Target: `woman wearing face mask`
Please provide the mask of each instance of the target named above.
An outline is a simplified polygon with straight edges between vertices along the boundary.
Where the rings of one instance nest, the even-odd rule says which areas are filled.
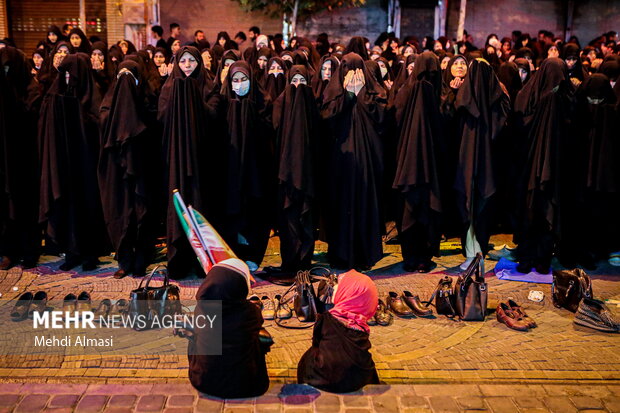
[[[565,62],[567,66],[568,70],[569,77],[574,86],[578,87],[589,75],[586,69],[582,66],[582,62],[580,56],[580,51],[577,45],[572,43],[568,43],[563,47],[562,52],[562,58]]]
[[[97,178],[97,163],[99,151],[99,140],[98,115],[101,99],[92,74],[89,54],[77,53],[66,56],[58,67],[59,73],[43,101],[39,125],[39,140],[41,144],[41,176],[39,222],[45,224],[47,235],[65,254],[65,261],[59,268],[65,272],[81,264],[83,272],[96,269],[99,263],[98,258],[104,251],[106,241]]]
[[[328,255],[332,266],[343,268],[362,268],[367,269],[373,266],[382,256],[382,243],[381,236],[384,230],[381,206],[381,189],[383,169],[382,146],[380,135],[387,99],[385,91],[366,68],[363,59],[355,53],[349,53],[343,57],[341,64],[334,73],[325,91],[321,114],[323,118],[329,121],[333,146],[332,152],[330,211],[328,218],[327,237],[329,245]]]
[[[226,222],[227,227],[223,234],[224,238],[240,258],[247,262],[252,271],[256,270],[263,259],[273,221],[271,204],[274,200],[275,185],[273,166],[273,143],[270,139],[273,134],[272,126],[264,115],[265,105],[264,97],[259,85],[252,80],[252,69],[246,61],[238,61],[229,66],[221,92],[226,113],[228,148],[228,173],[227,194],[225,206]]]
[[[281,271],[288,274],[287,278],[291,278],[298,270],[310,268],[314,247],[314,208],[316,197],[316,158],[318,123],[319,117],[312,90],[309,86],[309,75],[306,67],[294,64],[288,75],[290,82],[281,96],[274,102],[273,113],[273,125],[276,132],[276,151],[278,170],[278,191],[277,218],[280,240],[280,248],[282,260]]]
[[[90,43],[83,31],[79,28],[73,28],[69,35],[69,41],[73,48],[75,52],[81,52],[90,55],[92,48]]]
[[[578,239],[588,241],[580,245],[580,253],[586,256],[581,259],[583,265],[594,267],[597,260],[609,258],[609,264],[620,266],[620,245],[617,239],[620,227],[617,217],[620,206],[620,169],[617,165],[620,153],[617,136],[617,126],[620,121],[617,99],[613,91],[608,77],[598,72],[585,79],[577,93],[579,139],[578,144],[578,166],[580,175],[578,197],[579,208],[577,220],[572,221],[581,228]]]
[[[212,86],[208,80],[199,51],[190,45],[180,48],[175,57],[172,73],[162,88],[159,100],[159,118],[163,125],[163,150],[165,161],[168,206],[167,220],[168,269],[171,277],[184,278],[193,270],[200,272],[196,264],[195,255],[190,246],[176,214],[172,200],[172,191],[177,188],[186,202],[209,217],[210,211],[206,204],[207,173],[205,169],[209,163],[203,161],[206,152],[204,137],[208,135],[209,127],[209,114],[206,104],[207,98]],[[186,116],[189,112],[194,116]]]
[[[8,46],[0,49],[0,65],[5,69],[0,71],[0,122],[2,129],[0,136],[0,144],[3,154],[3,158],[0,164],[0,182],[4,194],[0,202],[0,243],[0,270],[7,270],[21,261],[23,268],[33,268],[37,263],[41,248],[41,232],[38,222],[39,173],[37,135],[38,104],[39,92],[25,55],[18,49]]]
[[[278,57],[272,57],[268,62],[265,69],[266,74],[264,76],[264,88],[265,96],[269,98],[271,101],[275,101],[281,94],[286,86],[287,74],[286,65],[282,59]]]
[[[458,91],[455,106],[460,123],[456,137],[459,141],[458,158],[454,187],[459,215],[463,250],[466,260],[460,267],[464,271],[474,259],[477,253],[485,255],[488,251],[488,241],[490,236],[494,203],[493,196],[497,193],[493,143],[505,124],[510,107],[510,98],[503,90],[491,66],[483,59],[471,61],[466,76]]]
[[[158,158],[160,148],[155,142],[153,120],[149,115],[149,108],[145,93],[145,86],[138,63],[128,59],[120,64],[115,84],[104,100],[101,107],[102,140],[98,168],[98,174],[105,224],[120,268],[113,277],[119,279],[129,274],[143,276],[147,267],[150,263],[154,241],[154,225],[158,220],[153,216],[157,181],[158,171],[152,169],[156,164],[153,160]]]
[[[379,71],[381,76],[382,81],[388,90],[390,89],[393,84],[393,75],[388,61],[384,57],[380,57],[376,60],[379,67]]]
[[[416,66],[405,86],[401,90],[395,102],[398,144],[395,153],[395,170],[391,177],[391,186],[397,195],[395,216],[401,244],[405,271],[429,273],[436,265],[432,260],[433,255],[438,255],[441,234],[440,217],[442,210],[440,194],[440,183],[441,157],[443,150],[442,120],[439,108],[439,96],[441,89],[441,78],[438,59],[433,52],[427,51],[420,55],[416,61]]]
[[[521,58],[517,58],[513,60],[518,69],[519,75],[522,85],[525,85],[529,80],[531,76],[531,67],[530,63],[527,59]]]
[[[337,393],[345,393],[357,391],[368,384],[378,384],[379,381],[375,365],[370,352],[371,344],[369,338],[370,329],[367,321],[374,316],[378,301],[378,292],[372,280],[367,276],[352,270],[338,276],[338,286],[334,294],[334,307],[329,311],[320,315],[314,327],[311,347],[306,351],[298,363],[297,378],[299,383],[305,383],[322,390]]]
[[[567,202],[563,202],[570,192],[569,186],[574,185],[574,178],[571,171],[574,167],[574,163],[570,162],[572,150],[570,137],[573,100],[573,86],[568,77],[568,71],[565,62],[556,58],[551,58],[544,61],[539,69],[518,94],[515,104],[515,112],[523,126],[521,133],[524,148],[519,152],[525,154],[525,158],[517,163],[524,166],[520,174],[518,200],[519,224],[516,235],[519,241],[517,252],[519,260],[518,272],[529,273],[533,268],[540,273],[548,273],[556,244],[563,240],[560,228],[570,224],[564,215],[573,200],[566,198]]]

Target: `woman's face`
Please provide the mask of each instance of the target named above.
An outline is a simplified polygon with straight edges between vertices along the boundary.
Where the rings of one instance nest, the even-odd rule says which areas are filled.
[[[447,67],[449,62],[450,58],[449,56],[446,56],[441,60],[440,65],[441,70],[446,70]]]
[[[465,53],[467,49],[465,45],[461,45],[459,48],[459,52],[460,54],[464,54]]]
[[[295,74],[291,80],[291,84],[295,86],[296,87],[301,84],[307,85],[307,81],[305,77],[300,74]]]
[[[331,79],[332,71],[332,62],[330,61],[325,61],[322,66],[321,71],[321,76],[322,80],[327,80]]]
[[[57,34],[53,32],[49,32],[48,35],[48,39],[53,45],[58,39],[58,38]]]
[[[273,61],[268,71],[268,74],[273,74],[277,77],[279,75],[283,74],[283,69],[277,62]]]
[[[433,48],[436,52],[436,50],[441,50],[443,49],[443,45],[439,41],[435,41]]]
[[[258,64],[260,69],[263,70],[267,64],[268,60],[266,56],[260,56],[258,59]]]
[[[403,55],[406,57],[413,54],[414,52],[412,47],[408,46],[404,49]]]
[[[393,40],[394,41],[390,42],[390,45],[389,43],[390,48],[394,50],[395,49],[399,47],[398,42],[397,42]]]
[[[380,60],[376,62],[377,63],[379,67],[382,78],[383,78],[387,75],[388,71],[388,70],[384,62]]]
[[[53,64],[55,68],[58,68],[63,59],[69,54],[69,50],[68,47],[63,45],[59,48],[54,56],[53,60]]]
[[[104,56],[101,50],[96,49],[94,50],[93,51],[91,57],[98,59],[102,64],[104,61]]]
[[[218,40],[219,45],[223,47],[224,47],[226,43],[226,39],[224,37],[220,37]]]
[[[156,52],[153,58],[153,60],[156,66],[158,67],[163,64],[165,63],[165,57],[163,53],[161,52]]]
[[[245,73],[239,72],[235,72],[232,77],[232,84],[231,86],[233,91],[239,96],[244,96],[249,92],[250,82],[248,77]]]
[[[293,59],[291,55],[285,54],[287,55],[283,55],[282,58],[283,60],[288,61],[292,63],[293,61]]]
[[[486,49],[486,51],[488,55],[492,55],[496,53],[496,52],[494,48],[495,47],[489,46]]]
[[[128,50],[128,43],[123,41],[121,43],[120,41],[119,47],[120,47],[123,54],[127,54]]]
[[[212,60],[212,58],[209,52],[207,51],[206,51],[201,54],[201,55],[204,67],[208,70],[211,70]]]
[[[509,42],[504,42],[502,45],[502,50],[505,54],[506,53],[510,52],[511,48],[510,46],[511,46]]]
[[[197,67],[198,63],[196,59],[193,55],[188,52],[184,52],[179,60],[179,65],[186,77],[189,77],[194,71]]]
[[[173,54],[177,52],[181,47],[181,44],[180,40],[175,40],[172,45],[171,48],[171,50]]]
[[[44,60],[42,56],[37,53],[36,53],[32,56],[34,64],[36,68],[36,69],[40,69],[41,66],[43,61]]]
[[[596,56],[596,51],[592,50],[587,54],[588,59],[589,57],[590,62],[592,62],[596,59],[597,55]]]
[[[559,52],[556,46],[551,46],[548,51],[548,57],[551,58],[558,58],[559,56]]]
[[[522,68],[518,68],[520,79],[521,77],[522,84],[527,79],[528,75],[528,71]]]
[[[467,65],[464,59],[462,58],[457,58],[453,63],[450,69],[451,70],[451,74],[455,77],[463,78],[466,76],[467,72]]]
[[[81,44],[82,40],[80,36],[77,34],[75,33],[70,36],[70,41],[71,45],[75,48],[79,48]]]
[[[572,70],[575,66],[577,62],[577,58],[574,56],[568,56],[565,61],[569,70]]]

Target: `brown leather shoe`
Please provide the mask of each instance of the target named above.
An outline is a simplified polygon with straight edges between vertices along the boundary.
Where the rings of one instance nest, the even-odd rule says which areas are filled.
[[[386,299],[387,307],[395,314],[400,317],[412,317],[414,314],[407,304],[403,301],[402,297],[395,292],[390,291]]]
[[[10,258],[6,256],[3,256],[1,261],[0,262],[0,270],[8,270],[13,267],[14,264]]]
[[[528,324],[522,320],[520,316],[515,312],[505,303],[500,302],[496,310],[496,316],[498,321],[508,326],[509,328],[520,331],[528,331]]]
[[[418,317],[428,317],[433,315],[432,309],[425,307],[421,302],[418,295],[412,295],[412,293],[408,291],[403,291],[403,297],[406,304],[410,307],[414,314]]]
[[[389,311],[386,305],[380,298],[378,302],[378,307],[374,317],[376,324],[383,326],[388,326],[392,322],[393,318],[392,314]]]
[[[113,278],[117,279],[121,279],[127,276],[128,274],[125,270],[121,269],[119,269],[114,273]]]
[[[519,305],[514,301],[514,300],[510,299],[507,302],[508,306],[521,317],[523,321],[527,323],[529,328],[533,328],[537,327],[537,323],[531,318],[527,315],[523,308]]]

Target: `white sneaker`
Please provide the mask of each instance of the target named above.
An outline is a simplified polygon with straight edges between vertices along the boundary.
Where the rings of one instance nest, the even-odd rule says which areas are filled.
[[[467,269],[473,261],[474,259],[474,257],[468,257],[459,267],[460,269],[464,271],[467,270]]]

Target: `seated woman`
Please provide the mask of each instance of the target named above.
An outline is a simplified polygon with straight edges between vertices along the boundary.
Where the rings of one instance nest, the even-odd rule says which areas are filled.
[[[188,352],[189,366],[189,378],[192,385],[198,390],[209,395],[221,398],[246,398],[259,396],[265,393],[269,386],[265,355],[268,349],[261,346],[259,335],[263,321],[260,308],[246,300],[250,286],[250,273],[246,264],[237,258],[230,258],[218,263],[209,271],[205,280],[198,290],[196,297],[198,301],[195,311],[196,315],[206,311],[201,304],[205,300],[222,300],[222,355],[205,355],[200,349],[205,347],[210,331],[195,330],[190,340]]]
[[[379,384],[379,379],[370,353],[369,328],[367,320],[375,314],[378,301],[378,292],[372,280],[367,276],[352,270],[339,276],[339,281],[334,294],[334,308],[320,316],[314,327],[312,346],[302,357],[298,365],[298,382],[308,384],[325,391],[340,393],[356,391],[368,384]]]

